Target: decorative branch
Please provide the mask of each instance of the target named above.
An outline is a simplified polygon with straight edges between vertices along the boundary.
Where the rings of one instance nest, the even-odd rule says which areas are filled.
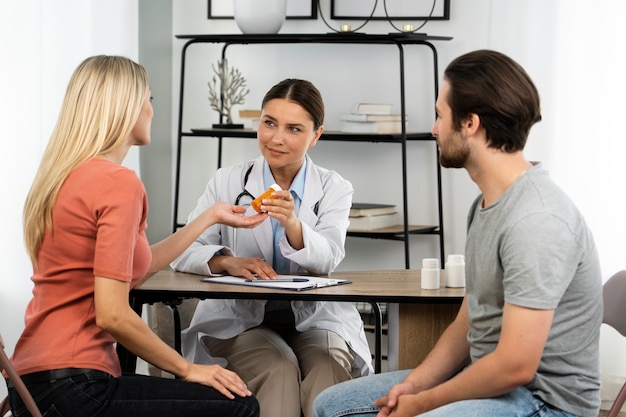
[[[218,60],[217,64],[212,64],[214,75],[208,84],[209,88],[209,101],[212,109],[218,112],[221,116],[226,117],[226,124],[233,124],[231,112],[234,105],[243,104],[245,98],[250,90],[246,88],[246,80],[237,68],[228,68],[228,64],[226,59],[223,60]]]

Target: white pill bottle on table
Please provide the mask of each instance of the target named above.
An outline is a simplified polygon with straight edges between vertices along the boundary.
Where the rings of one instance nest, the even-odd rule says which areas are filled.
[[[421,279],[421,289],[440,289],[440,273],[439,260],[436,258],[426,258],[422,260]]]
[[[465,264],[464,255],[458,254],[452,254],[448,255],[444,270],[445,270],[445,286],[448,287],[457,287],[455,288],[465,287]]]

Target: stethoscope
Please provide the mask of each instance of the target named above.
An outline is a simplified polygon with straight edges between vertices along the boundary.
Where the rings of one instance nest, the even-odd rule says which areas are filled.
[[[244,176],[242,187],[243,191],[236,196],[234,204],[239,206],[240,200],[244,197],[248,197],[252,200],[256,199],[251,193],[247,191],[246,186],[248,179],[254,165],[253,163],[248,169]],[[318,214],[319,206],[320,202],[318,201],[314,204],[313,210],[316,216]]]
[[[238,206],[242,198],[247,196],[252,200],[256,198],[249,192],[245,188],[250,174],[254,165],[253,163],[245,173],[242,186],[243,190],[242,192],[238,194],[235,200],[234,204]],[[232,244],[232,248],[236,254],[237,242],[237,228],[233,228],[232,231],[233,231]]]
[[[243,191],[239,193],[235,199],[234,204],[239,205],[242,198],[249,197],[252,202],[255,198],[246,188],[247,182],[250,174],[253,168],[254,164],[252,164],[246,172],[244,176],[242,185]],[[237,253],[236,251],[237,245],[237,228],[233,228],[232,245],[233,250]],[[315,203],[313,210],[316,216],[319,208],[319,201]]]
[[[235,205],[239,205],[240,201],[243,197],[248,197],[252,200],[251,201],[255,199],[255,198],[251,193],[247,191],[246,186],[248,179],[254,165],[251,165],[247,171],[244,176],[243,185],[242,184],[243,192],[239,193],[235,200]]]

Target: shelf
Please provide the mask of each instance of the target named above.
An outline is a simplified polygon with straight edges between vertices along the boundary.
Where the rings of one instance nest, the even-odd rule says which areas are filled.
[[[323,140],[348,141],[365,142],[382,142],[401,143],[403,139],[403,133],[389,134],[355,133],[350,133],[338,131],[324,131],[320,139]],[[182,135],[188,137],[210,137],[233,138],[252,138],[256,139],[257,135],[256,131],[252,129],[210,129],[192,128],[190,132],[183,132]],[[435,139],[431,133],[424,133],[412,132],[406,134],[406,141],[434,141]]]
[[[351,32],[349,33],[295,34],[218,34],[212,35],[192,34],[176,35],[176,38],[181,39],[195,40],[201,42],[251,44],[294,43],[343,43],[356,44],[360,43],[369,44],[373,43],[404,44],[417,44],[430,41],[447,41],[452,39],[452,37],[442,36],[435,36],[417,33],[405,33],[371,34],[357,33]]]
[[[381,239],[404,240],[404,225],[394,225],[389,227],[369,230],[347,230],[347,236],[358,237],[367,237]],[[408,235],[429,234],[439,234],[439,227],[434,225],[408,225]]]
[[[376,328],[375,326],[376,325],[364,323],[364,328],[365,332],[374,332]],[[388,324],[386,323],[384,324],[383,324],[381,328],[382,332],[383,335],[387,335],[388,331]]]
[[[405,76],[405,45],[416,45],[428,49],[432,55],[432,66],[434,94],[435,101],[438,93],[438,55],[433,41],[449,41],[453,37],[443,36],[433,36],[422,33],[405,33],[399,32],[383,34],[343,33],[295,34],[188,34],[176,35],[176,39],[183,40],[181,58],[181,72],[178,120],[175,187],[174,194],[174,231],[184,224],[177,221],[180,184],[181,153],[183,138],[217,138],[217,167],[221,168],[222,149],[225,139],[233,138],[248,139],[256,139],[257,133],[254,129],[194,128],[183,132],[186,55],[190,46],[210,43],[221,44],[221,59],[226,59],[226,51],[231,45],[292,44],[375,45],[389,45],[398,51],[399,84],[400,90],[399,98],[401,119],[406,117]],[[429,132],[404,132],[393,134],[353,133],[326,130],[320,139],[326,143],[333,141],[383,143],[396,143],[400,145],[402,178],[402,208],[404,212],[403,224],[391,227],[373,230],[346,232],[349,236],[400,241],[404,242],[405,269],[410,267],[409,235],[439,235],[440,260],[444,262],[444,235],[441,172],[440,164],[436,164],[435,177],[437,188],[437,207],[439,224],[434,226],[420,225],[408,225],[408,218],[407,143],[413,141],[429,141],[436,144],[436,138]],[[435,158],[439,159],[439,149],[435,146]]]
[[[401,241],[404,240],[404,226],[402,225],[393,226],[384,228],[368,230],[362,230],[347,231],[347,236],[358,237],[367,237],[377,239],[397,240]],[[426,235],[430,234],[437,235],[440,233],[439,227],[434,225],[408,225],[408,235]],[[175,230],[186,225],[186,223],[177,222],[175,225]]]

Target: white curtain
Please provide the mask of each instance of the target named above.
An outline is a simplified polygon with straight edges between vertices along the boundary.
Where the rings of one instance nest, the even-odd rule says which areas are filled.
[[[623,127],[626,91],[626,53],[623,43],[626,38],[626,2],[618,0],[526,0],[522,2],[492,0],[492,47],[511,54],[525,67],[536,82],[542,96],[542,109],[543,121],[533,128],[527,149],[527,157],[544,162],[557,183],[564,188],[583,213],[594,234],[600,257],[604,281],[619,270],[626,269],[626,245],[623,237],[626,232],[624,155],[626,155],[626,140]],[[603,373],[621,375],[626,379],[626,341],[611,328],[602,327],[601,358]]]
[[[22,206],[49,135],[55,123],[69,77],[79,62],[93,54],[118,54],[138,59],[138,34],[137,0],[55,0],[3,0],[0,4],[0,52],[3,64],[0,68],[0,82],[2,86],[2,97],[0,101],[0,123],[4,148],[4,163],[0,165],[0,179],[3,198],[0,207],[0,216],[3,220],[3,230],[0,234],[3,271],[0,285],[0,331],[10,354],[23,326],[23,314],[31,293],[31,268],[23,244],[21,224]],[[134,150],[124,163],[139,172],[139,155]],[[6,394],[6,386],[0,383],[0,398]]]

